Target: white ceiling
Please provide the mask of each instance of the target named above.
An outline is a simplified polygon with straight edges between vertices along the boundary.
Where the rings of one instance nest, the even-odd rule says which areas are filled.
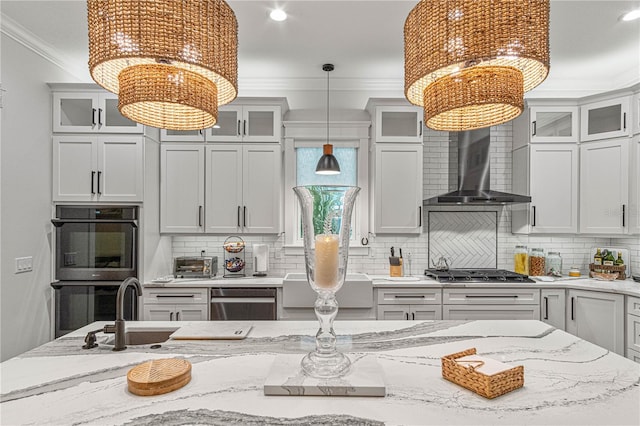
[[[276,0],[263,1],[229,0],[239,22],[239,96],[286,96],[292,109],[324,108],[326,104],[326,73],[321,70],[322,63],[335,63],[336,69],[331,74],[331,108],[364,108],[368,97],[403,97],[403,27],[405,18],[417,0],[404,1]],[[618,19],[625,11],[640,7],[640,0],[625,1],[551,0],[551,71],[546,81],[526,97],[578,97],[631,86],[640,81],[640,20],[624,23]],[[87,55],[86,2],[82,0],[66,1],[22,1],[1,0],[2,32],[63,66],[77,77],[76,81],[91,82],[87,69]],[[268,19],[268,12],[277,5],[287,11],[289,18],[282,23]]]

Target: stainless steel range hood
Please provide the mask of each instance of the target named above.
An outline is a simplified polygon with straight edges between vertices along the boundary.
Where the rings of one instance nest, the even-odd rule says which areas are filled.
[[[450,166],[449,176],[450,182],[450,189],[455,189],[454,191],[424,200],[422,204],[426,206],[433,205],[456,205],[461,204],[484,205],[527,203],[531,202],[531,197],[527,196],[496,191],[490,189],[490,153],[489,146],[490,136],[489,127],[475,130],[455,133],[451,133]],[[457,174],[457,190],[454,181]],[[457,150],[454,148],[457,139]]]

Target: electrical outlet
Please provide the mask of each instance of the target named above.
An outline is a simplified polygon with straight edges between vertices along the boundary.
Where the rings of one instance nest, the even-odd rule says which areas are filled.
[[[208,249],[204,248],[202,249],[201,249],[200,253],[201,257],[202,257],[206,256],[207,252],[207,250]]]
[[[15,273],[19,273],[32,271],[33,269],[33,257],[31,256],[27,256],[29,257],[25,257],[15,258]]]

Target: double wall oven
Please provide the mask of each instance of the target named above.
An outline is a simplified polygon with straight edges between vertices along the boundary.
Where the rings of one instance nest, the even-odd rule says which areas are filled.
[[[55,281],[51,284],[55,291],[55,337],[60,336],[95,321],[111,321],[115,319],[116,294],[120,284],[125,278],[138,275],[138,206],[56,206],[55,218],[51,220],[55,227]],[[125,319],[137,319],[137,306],[135,294],[130,287],[125,294]]]

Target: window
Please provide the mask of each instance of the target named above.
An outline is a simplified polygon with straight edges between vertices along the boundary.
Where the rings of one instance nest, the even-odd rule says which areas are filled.
[[[316,165],[322,154],[322,146],[324,141],[294,141],[290,139],[285,139],[285,246],[302,247],[302,221],[298,201],[292,189],[296,186],[311,185],[344,185],[359,186],[361,190],[358,195],[352,219],[351,248],[361,246],[361,238],[368,235],[368,138],[359,140],[341,141],[330,141],[334,146],[334,153],[340,165],[341,171],[340,175],[319,175],[315,174]]]

